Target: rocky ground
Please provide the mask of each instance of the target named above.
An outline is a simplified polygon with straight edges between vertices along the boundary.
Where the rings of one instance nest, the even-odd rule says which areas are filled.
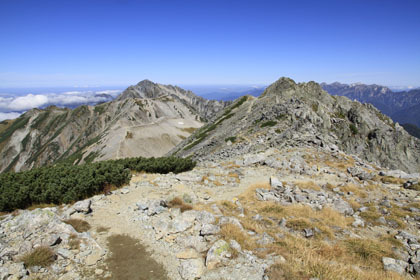
[[[149,270],[147,279],[412,279],[420,276],[420,213],[419,174],[407,174],[401,171],[380,169],[352,156],[348,156],[336,150],[304,147],[279,150],[273,148],[258,154],[249,154],[215,162],[202,161],[194,170],[180,174],[134,174],[130,184],[107,195],[99,195],[72,205],[23,210],[0,216],[0,279],[124,279],[110,264],[110,259],[115,253],[110,245],[110,237],[124,235],[137,240],[149,250],[144,257],[154,259],[162,271]],[[51,249],[54,257],[47,266],[30,266],[26,257],[39,247]]]

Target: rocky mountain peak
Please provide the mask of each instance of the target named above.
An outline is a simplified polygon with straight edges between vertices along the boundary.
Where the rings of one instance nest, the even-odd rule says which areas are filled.
[[[216,160],[234,155],[265,151],[267,147],[304,146],[317,146],[329,150],[339,150],[352,154],[379,165],[391,168],[397,168],[411,172],[418,172],[420,168],[420,141],[411,136],[398,125],[370,104],[363,104],[341,96],[333,97],[323,90],[320,85],[314,82],[302,83],[297,84],[289,78],[281,78],[270,86],[259,98],[244,97],[236,101],[222,113],[211,123],[201,129],[190,138],[182,142],[173,151],[183,156],[193,155],[197,159],[207,159]],[[230,141],[231,145],[225,145]]]
[[[262,95],[263,96],[267,94],[282,92],[289,89],[292,89],[297,86],[297,85],[294,80],[291,79],[286,77],[282,77],[268,87],[267,88]]]

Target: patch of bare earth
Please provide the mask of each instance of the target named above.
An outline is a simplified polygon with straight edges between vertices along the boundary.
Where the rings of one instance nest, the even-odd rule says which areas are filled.
[[[134,280],[165,280],[169,279],[166,271],[164,267],[152,258],[146,248],[135,239],[127,235],[118,234],[109,236],[107,240],[110,253],[109,257],[104,261],[107,267],[112,276],[108,278],[101,278],[104,279],[127,280],[127,279]]]

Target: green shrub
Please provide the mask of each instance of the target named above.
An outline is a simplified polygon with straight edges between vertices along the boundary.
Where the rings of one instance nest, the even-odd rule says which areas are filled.
[[[60,164],[53,166],[49,166],[16,173],[11,172],[0,174],[0,211],[12,211],[19,208],[25,208],[35,204],[40,204],[51,203],[55,204],[68,203],[78,201],[102,192],[107,185],[119,187],[130,182],[131,174],[130,170],[165,174],[171,172],[178,173],[193,169],[196,163],[188,158],[186,159],[174,157],[150,158],[143,158],[139,157],[105,161],[80,165]]]
[[[359,134],[357,133],[359,132],[357,128],[354,124],[350,124],[349,127],[353,135]]]
[[[272,127],[276,125],[277,123],[276,121],[270,120],[271,121],[267,121],[263,123],[262,123],[260,127],[262,128],[265,127]]]
[[[236,141],[236,137],[234,136],[230,137],[229,137],[225,139],[225,142],[228,142],[229,141],[233,143]]]

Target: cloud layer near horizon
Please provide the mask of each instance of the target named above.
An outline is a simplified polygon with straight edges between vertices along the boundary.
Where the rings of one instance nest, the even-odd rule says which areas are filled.
[[[17,117],[24,112],[33,108],[44,108],[50,105],[55,105],[61,107],[74,107],[86,104],[91,105],[112,100],[116,96],[122,91],[118,90],[105,90],[103,91],[75,91],[59,93],[37,94],[28,94],[21,96],[16,96],[0,97],[0,121],[7,119],[12,119]]]

